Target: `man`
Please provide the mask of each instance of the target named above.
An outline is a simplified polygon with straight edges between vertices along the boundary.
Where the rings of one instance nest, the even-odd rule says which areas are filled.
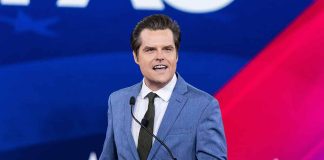
[[[227,151],[224,132],[220,110],[218,103],[213,97],[206,93],[197,89],[185,82],[181,76],[176,71],[180,41],[180,29],[176,22],[169,17],[164,15],[152,15],[145,18],[137,24],[132,33],[131,42],[135,63],[137,63],[144,77],[143,81],[130,87],[122,89],[111,94],[109,98],[108,119],[108,126],[103,150],[99,160],[110,160],[121,159],[132,160],[171,159],[171,157],[163,146],[147,132],[152,132],[165,143],[172,153],[173,156],[179,160],[183,160],[200,159],[204,160],[211,159],[227,159]],[[136,97],[136,102],[134,106],[130,105],[130,97]],[[135,118],[142,122],[143,127],[132,118],[132,108]]]

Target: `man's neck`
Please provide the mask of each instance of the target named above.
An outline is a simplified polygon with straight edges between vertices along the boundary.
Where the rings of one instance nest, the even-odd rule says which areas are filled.
[[[161,84],[163,83],[153,83],[155,82],[151,83],[149,82],[145,79],[144,78],[144,82],[147,87],[153,91],[156,91],[162,88],[168,84],[168,82],[169,84],[171,80],[170,79],[167,83]]]

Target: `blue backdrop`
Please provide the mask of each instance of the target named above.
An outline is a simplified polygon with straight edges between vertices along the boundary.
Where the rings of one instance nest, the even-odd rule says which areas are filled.
[[[164,9],[143,9],[134,7],[134,1],[127,0],[119,1],[90,0],[86,5],[77,7],[72,5],[58,6],[56,1],[32,0],[28,3],[15,4],[8,0],[0,0],[0,159],[12,160],[17,159],[48,159],[89,159],[90,152],[95,152],[99,156],[104,139],[107,122],[107,97],[113,91],[133,84],[141,80],[142,76],[137,66],[133,61],[129,42],[131,30],[139,20],[148,15],[156,13],[167,14],[179,22],[182,32],[182,40],[179,56],[178,72],[191,84],[212,94],[216,93],[226,82],[246,64],[311,3],[311,0],[285,1],[266,0],[262,1],[250,0],[232,1],[221,9],[196,13],[192,13],[178,8],[168,2],[158,1],[164,4]],[[217,3],[217,0],[210,0],[211,3]]]

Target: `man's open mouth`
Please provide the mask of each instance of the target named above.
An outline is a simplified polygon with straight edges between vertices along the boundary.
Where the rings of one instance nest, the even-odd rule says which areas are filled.
[[[160,65],[155,65],[153,68],[153,70],[164,70],[168,68],[166,65],[158,64]]]

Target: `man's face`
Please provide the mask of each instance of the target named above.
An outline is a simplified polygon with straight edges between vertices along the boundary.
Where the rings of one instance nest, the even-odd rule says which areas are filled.
[[[144,77],[145,84],[152,90],[157,90],[165,86],[172,78],[175,73],[178,59],[177,51],[175,47],[172,31],[170,29],[160,30],[155,30],[144,29],[140,34],[141,45],[138,51],[138,56],[137,58],[134,52],[133,54],[135,62],[139,65],[141,71]]]

